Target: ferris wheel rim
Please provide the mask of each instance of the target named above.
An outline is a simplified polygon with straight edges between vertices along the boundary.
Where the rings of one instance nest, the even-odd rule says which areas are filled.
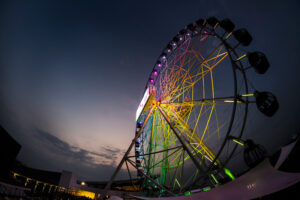
[[[215,32],[214,28],[209,30],[211,31],[210,35],[217,37],[222,43],[227,50],[231,63],[232,70],[234,77],[236,77],[236,72],[237,68],[234,67],[234,64],[236,64],[236,60],[235,62],[230,53],[237,55],[234,48],[233,48],[220,36]],[[232,114],[230,122],[229,123],[231,127],[234,122],[234,117],[236,113],[235,109],[236,109],[238,98],[237,84],[237,80],[238,79],[234,78],[235,80],[233,81],[234,89],[234,93],[233,95],[234,99],[234,103],[232,109]],[[243,128],[238,136],[238,138],[242,137],[244,128],[246,123],[247,117],[248,103],[245,103],[246,107],[245,110],[244,119],[242,125]],[[220,149],[216,154],[217,155],[215,159],[211,164],[209,167],[209,169],[212,167],[215,161],[219,156],[219,154],[221,154],[224,147],[226,143],[226,139],[225,138],[221,148]],[[242,73],[245,86],[246,87],[245,92],[248,93],[248,85],[245,71],[241,70]],[[234,149],[228,159],[225,160],[225,165],[223,166],[224,168],[234,153],[236,149],[237,145],[235,145]],[[146,90],[149,86],[154,84],[148,81],[147,81],[145,89]],[[232,128],[227,128],[227,132],[226,136],[227,138],[230,134],[230,129]],[[197,34],[191,34],[190,36],[191,38],[195,37],[199,35],[199,33]],[[160,59],[161,55],[165,53],[164,49],[163,52],[158,58],[156,62],[156,63],[160,61]],[[239,61],[238,61],[240,65],[240,69],[243,69],[243,64]],[[153,77],[151,72],[148,79],[150,79]],[[154,65],[153,70],[157,70],[156,65]],[[168,54],[166,60],[170,55],[171,54]],[[207,26],[202,27],[207,29]],[[162,64],[162,69],[164,65],[165,64]],[[246,100],[248,100],[248,97],[246,97]],[[178,36],[178,34],[174,37]],[[183,39],[186,40],[186,38]]]
[[[229,143],[228,136],[230,136],[231,130],[233,125],[235,121],[235,117],[236,113],[237,103],[242,95],[239,95],[237,88],[238,87],[237,78],[236,79],[238,68],[242,72],[243,82],[246,88],[245,92],[248,94],[248,88],[247,77],[243,66],[241,62],[233,60],[233,55],[237,56],[235,49],[230,46],[222,37],[217,34],[214,29],[209,29],[209,35],[217,38],[226,49],[228,53],[231,65],[233,76],[233,87],[234,85],[233,96],[229,98],[231,98],[234,100],[233,103],[229,125],[226,132],[225,137],[222,141],[223,141],[221,146],[218,150],[215,155],[216,155],[211,163],[208,167],[204,174],[208,174],[212,172],[212,168],[222,153],[224,146]],[[158,59],[149,77],[149,81],[146,85],[145,90],[147,90],[149,86],[154,85],[155,81],[152,77],[154,71],[157,75],[159,69],[157,69],[157,63],[161,63],[161,68],[165,67],[164,63],[160,62],[161,56],[165,56],[166,60],[167,60],[171,54],[167,57],[164,49],[163,52]],[[246,100],[243,104],[245,105],[242,127],[237,138],[241,138],[243,134],[245,126],[247,120],[248,102],[248,98],[246,95]],[[237,147],[237,143],[233,143],[234,147],[224,161],[222,166],[218,170],[226,169],[225,167],[228,163],[235,152]],[[192,35],[191,33],[190,37],[193,38],[199,34]],[[235,66],[239,64],[239,68]],[[160,99],[155,99],[158,100],[160,103]],[[177,34],[174,38],[179,35]],[[213,97],[213,102],[215,99]],[[203,27],[206,28],[208,27]]]

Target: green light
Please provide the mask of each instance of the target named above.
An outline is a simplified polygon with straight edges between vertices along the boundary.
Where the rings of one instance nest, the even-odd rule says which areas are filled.
[[[235,180],[235,177],[234,176],[229,169],[225,168],[224,169],[225,174],[229,176],[232,180]]]
[[[235,139],[233,139],[231,140],[238,144],[242,146],[243,146],[245,145],[241,142]]]
[[[188,191],[183,194],[186,196],[191,195],[191,193],[192,192]]]
[[[217,185],[218,184],[219,184],[218,180],[216,178],[212,173],[211,176]]]
[[[210,187],[206,187],[202,189],[204,190],[202,191],[208,191],[212,189]]]

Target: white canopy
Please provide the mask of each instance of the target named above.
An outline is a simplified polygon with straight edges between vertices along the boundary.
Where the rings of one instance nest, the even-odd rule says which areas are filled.
[[[148,199],[173,200],[229,200],[237,200],[258,198],[279,191],[295,184],[300,181],[300,173],[290,173],[279,171],[277,170],[287,157],[295,145],[296,141],[284,147],[283,147],[280,155],[275,167],[272,166],[267,158],[258,165],[245,174],[226,184],[220,186],[209,191],[197,193],[187,196],[172,197],[154,198],[147,198],[139,197],[137,198]]]

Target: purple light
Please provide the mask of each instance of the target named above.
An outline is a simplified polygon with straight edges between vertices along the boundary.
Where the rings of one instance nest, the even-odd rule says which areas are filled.
[[[166,58],[166,53],[162,53],[161,56],[161,57],[164,61]]]
[[[159,60],[157,63],[157,67],[162,67],[162,64]]]
[[[170,53],[173,48],[171,44],[168,44],[167,47],[167,52]]]
[[[153,70],[153,75],[156,75],[154,76],[158,75],[158,71],[157,70]]]
[[[154,79],[150,78],[149,81],[150,83],[154,83]]]

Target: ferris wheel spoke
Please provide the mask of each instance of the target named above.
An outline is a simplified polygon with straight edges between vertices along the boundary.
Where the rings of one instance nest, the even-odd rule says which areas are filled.
[[[181,150],[181,148],[177,148],[175,151],[169,154],[158,162],[154,164],[150,167],[148,168],[150,169],[154,168],[158,165],[165,161],[170,157],[176,153],[180,150]]]
[[[203,92],[205,91],[204,88],[204,78],[209,72],[211,76],[212,85],[213,84],[212,73],[212,69],[216,67],[221,61],[227,57],[228,53],[227,52],[220,54],[219,55],[209,60],[214,60],[214,61],[213,65],[209,66],[211,65],[207,64],[208,68],[207,70],[203,70],[203,67],[202,68],[201,67],[202,71],[194,75],[190,75],[188,71],[186,71],[185,75],[182,79],[181,81],[177,79],[178,76],[180,76],[180,74],[175,72],[176,78],[173,79],[173,81],[170,81],[169,86],[169,91],[173,91],[171,92],[167,92],[171,95],[175,93],[179,93],[180,94],[177,94],[177,98],[193,87],[196,83],[202,79],[203,81]],[[222,57],[218,60],[215,60],[219,57]],[[189,83],[185,86],[184,87],[185,84],[183,83]],[[208,63],[208,61],[205,62]],[[185,78],[188,77],[188,79]],[[178,83],[179,81],[181,82],[179,83]],[[174,86],[177,85],[176,87]]]
[[[162,153],[168,151],[174,150],[180,148],[182,148],[182,146],[178,146],[176,147],[171,148],[167,149],[166,149],[159,151],[149,153],[141,154],[140,156],[144,157],[145,156],[149,156],[149,155]],[[137,157],[136,155],[131,155],[133,156],[128,156],[128,158]]]
[[[210,159],[210,160],[214,160],[215,157],[214,154],[209,148],[203,141],[187,123],[178,115],[173,110],[169,109],[162,115],[165,115],[167,119],[165,120],[170,122],[169,125],[170,127],[171,125],[172,130],[175,131],[177,130],[180,134],[182,136],[186,135],[185,139],[186,143],[193,149],[197,151],[198,153],[202,153],[201,152],[198,148],[195,148],[195,145],[190,145],[190,142],[194,142],[198,143],[200,147],[203,151],[204,152],[203,155],[207,155]],[[162,112],[165,112],[159,107],[158,105],[158,109]],[[215,162],[219,163],[221,162],[217,161]]]
[[[200,54],[202,53],[198,53],[193,49],[191,47],[191,51],[194,56],[190,59],[194,58],[194,62],[188,66],[191,66],[185,70],[186,75],[181,77],[183,77],[180,83],[177,83],[177,88],[181,86],[182,84],[186,79],[186,78],[188,74],[191,81],[193,79],[191,78],[199,77],[200,74],[200,78],[193,82],[195,83],[200,80],[210,71],[219,64],[222,60],[226,58],[228,54],[228,52],[226,52],[220,53],[220,52],[222,48],[222,44],[219,44],[209,55],[206,59]],[[197,59],[200,63],[198,66],[196,66],[192,72],[190,72],[194,66],[194,64]],[[178,81],[171,81],[175,79],[170,79],[170,74],[167,82],[175,84]],[[202,68],[204,67],[202,66],[206,66],[207,68],[207,70],[200,72],[195,72],[198,70]],[[179,69],[182,69],[182,66],[186,64],[188,64],[184,62],[186,59],[186,55],[183,62],[182,61]],[[211,66],[207,63],[210,61],[215,61],[215,63]],[[213,55],[218,49],[219,51],[217,55],[213,57]],[[203,59],[204,60],[200,60],[199,56]],[[173,70],[176,68],[172,67],[171,70]],[[169,89],[172,89],[174,87],[169,87]],[[221,57],[218,61],[216,60],[220,57]],[[196,73],[197,74],[193,75],[191,75],[195,73]],[[174,74],[177,75],[178,75],[178,73]]]
[[[174,175],[173,173],[173,178],[171,179],[173,182],[172,186],[173,184],[173,191],[175,188],[175,182],[179,187],[180,188],[181,188],[181,184],[179,182],[177,178],[177,175],[180,170],[179,171],[180,167],[179,164],[176,168]],[[180,156],[181,158],[182,153]]]
[[[204,57],[201,53],[202,52],[197,51],[193,49],[190,50],[191,52],[195,57],[201,64],[202,67],[202,65],[204,66],[210,70],[213,68],[211,66],[210,68],[209,62],[214,61],[216,61],[219,57],[223,56],[223,57],[228,55],[228,53],[229,52],[225,51],[221,53],[222,48],[223,48],[222,44],[221,44],[210,53],[210,55],[205,58]],[[218,52],[217,55],[214,56],[213,54],[215,53]]]
[[[196,100],[181,102],[175,102],[161,103],[162,106],[166,106],[166,105],[170,106],[179,110],[183,108],[197,106],[201,106],[206,105],[210,106],[215,105],[224,105],[233,104],[236,102],[237,104],[241,104],[252,103],[251,101],[246,101],[241,99],[237,99],[233,97],[217,97],[213,98],[208,98]]]
[[[202,28],[201,33],[199,40],[200,42],[199,47],[199,51],[203,51],[202,50],[205,46],[210,36],[211,35],[205,34],[204,35],[204,31]]]
[[[199,61],[199,65],[197,66],[193,72],[194,73],[195,71],[203,66],[205,66],[209,69],[210,69],[207,64],[208,64],[208,62],[216,59],[224,54],[228,53],[226,52],[225,52],[221,54],[219,53],[215,56],[213,55],[219,50],[220,53],[221,48],[222,50],[223,45],[222,43],[219,45],[210,52],[206,58],[201,54],[201,50],[196,51],[196,50],[191,48],[191,50],[190,51],[194,58],[194,59]],[[190,68],[191,68],[194,66],[192,65]],[[200,58],[201,56],[201,60]]]
[[[183,51],[179,51],[175,53],[177,54],[174,55],[176,55],[178,59],[177,59],[173,61],[179,62],[179,65],[182,66],[182,64],[185,60],[186,58],[186,54],[190,46],[191,40],[188,40],[184,42],[179,49],[183,49]]]
[[[221,58],[217,61],[216,59],[215,62],[213,65],[210,65],[206,62],[208,61],[204,61],[207,63],[206,65],[208,69],[209,70],[206,70],[199,72],[193,76],[191,77],[197,79],[192,82],[196,83],[200,80],[204,78],[206,74],[207,75],[210,72],[225,59],[228,55],[228,53],[226,52],[224,53],[223,53]]]

